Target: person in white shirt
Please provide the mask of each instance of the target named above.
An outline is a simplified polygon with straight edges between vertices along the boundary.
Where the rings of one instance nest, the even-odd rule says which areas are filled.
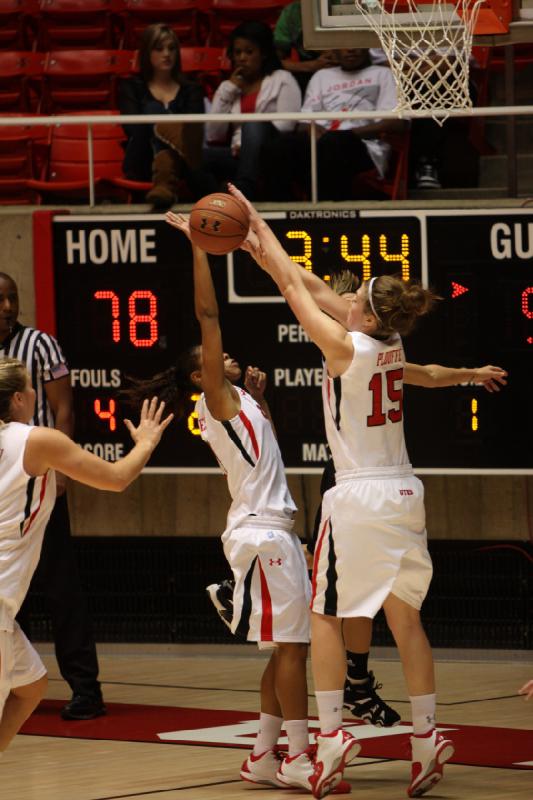
[[[358,120],[320,120],[317,127],[318,199],[339,201],[354,198],[353,181],[356,174],[376,169],[382,177],[387,170],[391,146],[380,137],[385,133],[402,131],[406,124],[400,120]],[[322,69],[313,75],[307,87],[301,111],[319,112],[392,110],[397,104],[396,88],[391,70],[387,66],[372,65],[368,49],[343,49],[335,51],[339,65]],[[271,178],[266,190],[269,199],[290,200],[295,180],[301,183],[309,196],[310,124],[299,125],[299,134],[286,136],[269,146],[267,156]]]
[[[89,486],[110,491],[123,491],[140,473],[173,417],[169,415],[163,420],[164,403],[158,403],[157,397],[143,403],[139,425],[135,427],[129,420],[124,420],[135,444],[125,457],[112,464],[81,448],[58,429],[30,425],[35,409],[36,396],[27,367],[22,361],[8,357],[0,360],[0,756],[43,697],[47,686],[46,669],[15,619],[26,593],[39,559],[44,534],[56,497],[56,471]]]
[[[272,32],[269,26],[259,21],[247,21],[236,27],[231,35],[227,53],[232,63],[233,71],[229,78],[221,83],[215,93],[210,111],[214,113],[241,113],[299,111],[301,107],[301,91],[295,79],[288,71],[281,68],[281,63],[275,51]],[[207,145],[204,149],[204,167],[222,182],[230,179],[249,196],[255,198],[257,194],[260,175],[260,157],[266,143],[276,138],[281,132],[290,131],[296,126],[294,122],[282,120],[273,122],[250,122],[232,124],[228,122],[208,122],[206,126]]]

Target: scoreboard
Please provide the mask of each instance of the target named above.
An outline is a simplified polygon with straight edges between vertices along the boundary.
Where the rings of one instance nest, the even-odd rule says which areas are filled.
[[[499,393],[490,394],[481,387],[464,386],[433,390],[405,386],[405,431],[410,458],[418,473],[533,472],[533,417],[530,406],[533,390],[533,212],[529,210],[401,211],[360,211],[332,208],[267,212],[263,214],[293,260],[327,280],[332,272],[348,268],[365,280],[387,272],[420,280],[444,298],[404,343],[407,361],[471,367],[492,363],[509,370],[509,385]],[[38,326],[56,335],[69,361],[75,400],[77,442],[111,461],[126,453],[130,445],[118,392],[127,375],[144,377],[169,367],[180,352],[199,341],[199,328],[194,318],[191,249],[186,238],[155,215],[57,216],[50,220],[51,259],[41,258],[37,241],[35,264],[37,285],[53,285],[53,297],[37,294]],[[267,395],[285,464],[290,472],[320,471],[327,459],[321,404],[322,359],[269,278],[242,250],[225,257],[210,257],[218,297],[224,349],[244,367],[257,364],[268,376]],[[210,449],[201,441],[194,413],[195,393],[191,393],[189,414],[169,427],[147,470],[166,472],[218,471]]]

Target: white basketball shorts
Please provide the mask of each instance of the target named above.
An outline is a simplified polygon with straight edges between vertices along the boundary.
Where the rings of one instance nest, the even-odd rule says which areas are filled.
[[[235,581],[232,632],[245,640],[258,642],[260,647],[271,647],[278,643],[309,643],[309,623],[310,583],[306,564],[299,538],[290,530],[283,530],[278,519],[252,518],[250,523],[224,534],[224,552],[232,570]]]
[[[31,684],[43,677],[46,673],[46,669],[39,656],[15,621],[13,632],[0,630],[0,717],[2,712],[4,704],[12,689]]]
[[[427,548],[423,485],[410,468],[389,468],[337,473],[337,485],[326,492],[323,499],[321,524],[315,550],[311,609],[317,613],[340,617],[375,617],[390,592],[415,608],[420,609],[429,587],[432,575],[432,563]]]

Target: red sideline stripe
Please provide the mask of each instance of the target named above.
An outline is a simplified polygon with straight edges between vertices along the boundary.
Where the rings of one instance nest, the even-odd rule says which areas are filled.
[[[41,507],[45,492],[48,475],[48,471],[43,477],[39,499],[39,503],[37,507],[31,515],[28,523],[23,533],[23,536],[27,534],[33,522]]]
[[[261,588],[262,607],[261,624],[261,641],[273,641],[272,603],[267,581],[260,560],[258,560]]]
[[[249,434],[252,444],[256,458],[259,458],[259,448],[258,444],[253,427],[252,423],[242,410],[238,413],[240,418],[247,430]]]
[[[325,521],[318,539],[315,549],[314,557],[313,561],[312,582],[312,595],[310,603],[310,607],[312,608],[316,593],[316,581],[317,567],[327,525],[329,524],[330,518],[328,517]]]

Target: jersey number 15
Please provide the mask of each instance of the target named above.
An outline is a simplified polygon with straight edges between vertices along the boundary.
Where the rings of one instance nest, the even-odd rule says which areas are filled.
[[[369,389],[372,395],[372,414],[367,417],[367,426],[370,427],[386,425],[387,419],[391,422],[396,423],[401,421],[403,416],[403,390],[402,386],[403,368],[388,370],[384,373],[380,372],[374,374],[369,383]],[[391,404],[397,404],[384,412],[385,398],[383,397],[384,383],[386,384],[386,394]]]

